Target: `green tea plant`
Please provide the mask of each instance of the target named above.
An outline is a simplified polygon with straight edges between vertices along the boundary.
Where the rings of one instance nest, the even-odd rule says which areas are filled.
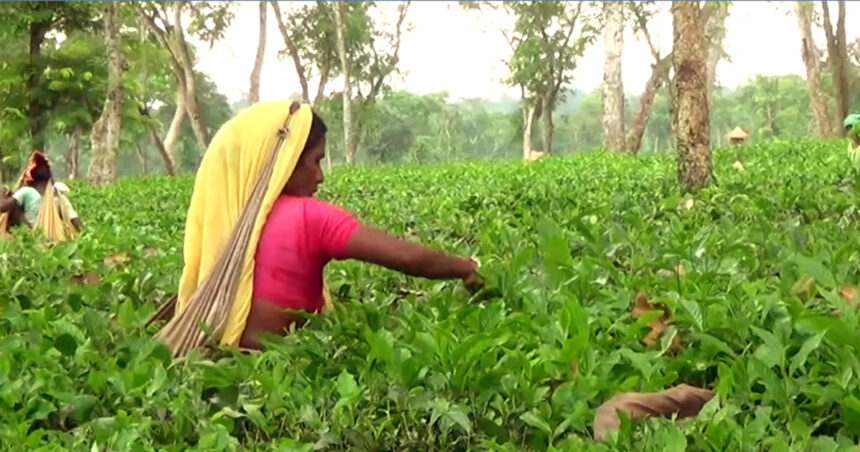
[[[488,286],[472,297],[454,282],[437,283],[354,262],[331,263],[326,274],[337,308],[283,337],[268,337],[264,353],[246,354],[227,349],[174,362],[143,323],[178,288],[184,220],[193,183],[191,178],[126,179],[108,188],[72,187],[72,198],[87,227],[78,241],[50,247],[24,230],[0,247],[0,446],[9,450],[568,450],[851,450],[860,438],[860,330],[855,300],[860,260],[858,193],[842,142],[784,141],[715,150],[717,184],[696,194],[679,194],[671,155],[633,156],[592,153],[540,161],[362,168],[334,171],[320,195],[354,212],[362,221],[441,248],[479,256]],[[681,383],[708,388],[717,394],[695,419],[651,419],[634,425],[623,418],[620,430],[603,443],[592,438],[595,409],[612,395],[626,391],[656,391]],[[634,295],[640,291],[672,317],[653,345],[642,342],[660,311],[632,316]]]

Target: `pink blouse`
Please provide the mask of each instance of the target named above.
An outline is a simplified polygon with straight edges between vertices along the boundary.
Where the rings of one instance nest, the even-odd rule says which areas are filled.
[[[263,228],[255,256],[253,298],[271,302],[283,308],[318,312],[322,307],[323,268],[331,259],[345,259],[348,240],[360,224],[350,214],[339,208],[311,197],[298,197],[282,195],[276,201]]]

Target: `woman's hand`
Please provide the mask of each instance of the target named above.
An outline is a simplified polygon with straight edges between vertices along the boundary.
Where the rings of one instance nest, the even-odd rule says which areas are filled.
[[[480,276],[478,272],[480,265],[479,261],[475,258],[470,258],[470,261],[475,265],[471,271],[467,276],[462,279],[464,287],[471,293],[474,294],[484,286],[484,281]]]
[[[475,272],[463,279],[463,285],[470,293],[474,294],[479,290],[483,288],[484,284],[483,280],[477,272]]]
[[[13,213],[17,205],[17,201],[15,199],[12,195],[12,192],[4,187],[0,187],[0,214],[5,213]]]

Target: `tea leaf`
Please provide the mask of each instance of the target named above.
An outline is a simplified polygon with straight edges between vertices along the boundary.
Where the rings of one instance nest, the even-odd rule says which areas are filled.
[[[635,156],[564,148],[571,122],[557,116],[558,155],[530,165],[501,161],[452,164],[371,166],[399,148],[421,160],[435,145],[375,125],[399,123],[397,113],[431,105],[449,119],[434,125],[444,139],[462,140],[464,131],[492,128],[502,135],[487,146],[514,156],[506,113],[473,105],[462,119],[460,101],[429,103],[394,90],[380,98],[359,146],[359,166],[336,165],[316,196],[351,212],[359,221],[459,256],[480,256],[484,289],[470,297],[458,279],[430,280],[351,260],[333,260],[325,266],[321,281],[329,287],[336,309],[321,315],[305,313],[303,326],[264,338],[262,350],[239,350],[217,343],[219,328],[204,322],[211,344],[178,360],[155,334],[188,295],[184,264],[196,265],[186,217],[195,182],[193,141],[179,136],[176,167],[185,175],[124,178],[106,187],[73,182],[72,201],[84,220],[84,232],[73,241],[54,246],[21,229],[0,244],[0,442],[22,450],[501,450],[836,450],[850,448],[860,435],[860,384],[857,274],[860,213],[860,171],[845,164],[845,142],[835,139],[754,139],[745,145],[714,149],[712,160],[719,183],[690,194],[677,190],[677,154],[654,152]],[[662,411],[646,403],[615,412],[600,404],[631,394],[658,395],[682,381],[704,388],[696,421],[674,422],[684,405]],[[59,83],[56,66],[79,53],[97,61],[105,52],[85,46],[87,35],[75,32],[43,49],[52,69],[38,76]],[[146,126],[123,131],[122,143],[137,143],[149,164],[155,164]],[[153,42],[128,39],[130,96],[137,98],[138,63],[132,57]],[[164,62],[148,54],[152,96],[173,96],[162,85]],[[10,171],[18,165],[15,140],[4,140]],[[587,434],[594,420],[593,435],[614,440],[600,445]],[[215,128],[223,120],[203,101]],[[172,104],[153,108],[155,122]],[[649,423],[634,422],[649,416],[667,416]],[[52,129],[51,143],[67,132]],[[570,108],[591,102],[576,98]]]
[[[793,258],[801,273],[814,279],[824,285],[825,287],[832,288],[836,286],[836,281],[833,275],[820,261],[799,255]]]
[[[342,371],[337,380],[337,389],[338,393],[341,398],[349,398],[358,395],[360,391],[354,378],[348,371]]]
[[[78,346],[77,342],[73,336],[67,333],[63,333],[54,339],[54,347],[64,355],[69,356],[74,355],[76,351]]]
[[[551,428],[549,425],[540,415],[533,411],[523,413],[520,417],[521,420],[530,426],[538,429],[548,435],[552,434]]]
[[[804,342],[800,349],[791,360],[790,371],[792,373],[804,366],[810,354],[819,347],[826,333],[820,333],[811,337]]]

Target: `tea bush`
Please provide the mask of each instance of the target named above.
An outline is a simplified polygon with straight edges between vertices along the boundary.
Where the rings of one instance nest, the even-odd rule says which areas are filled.
[[[268,339],[265,353],[248,355],[224,349],[219,357],[194,356],[176,363],[143,325],[160,303],[176,291],[181,268],[181,243],[193,178],[132,178],[103,189],[73,184],[72,196],[87,229],[77,241],[50,248],[25,231],[16,231],[14,241],[0,244],[0,445],[9,450],[591,450],[848,450],[860,437],[860,326],[851,295],[860,271],[858,193],[841,142],[777,141],[715,151],[717,184],[694,195],[679,194],[671,155],[634,157],[596,153],[540,161],[348,169],[330,174],[320,196],[352,211],[363,221],[447,250],[479,255],[488,287],[472,298],[455,282],[429,281],[354,262],[338,262],[326,269],[337,310],[284,337]],[[717,395],[694,420],[653,419],[633,426],[628,421],[610,442],[594,442],[590,428],[597,405],[621,391],[656,391],[682,382],[713,389]],[[653,315],[631,318],[633,295],[639,290],[672,313],[672,323],[653,347],[642,343]],[[745,171],[732,166],[741,159]]]

